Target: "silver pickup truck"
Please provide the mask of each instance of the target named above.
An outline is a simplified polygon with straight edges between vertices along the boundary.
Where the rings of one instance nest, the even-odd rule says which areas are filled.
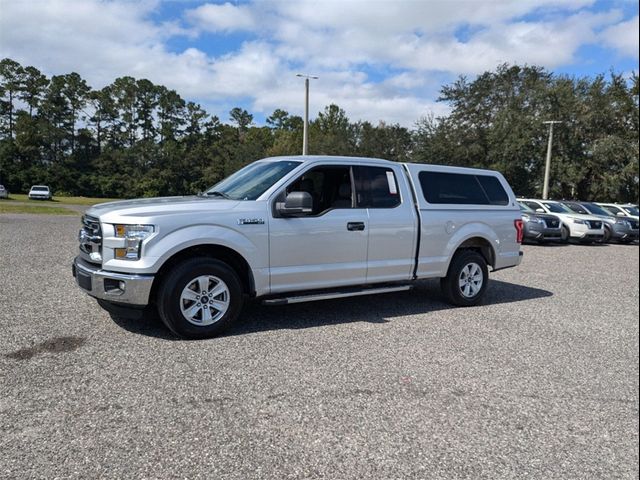
[[[79,286],[96,299],[103,308],[115,312],[143,309],[156,311],[169,329],[184,338],[204,338],[216,335],[236,320],[246,299],[258,298],[265,304],[280,304],[408,290],[417,279],[440,278],[444,296],[453,305],[466,306],[478,304],[488,286],[488,268],[495,270],[520,265],[523,228],[519,206],[511,189],[501,174],[493,171],[420,164],[404,164],[369,158],[314,156],[266,158],[252,163],[198,196],[159,198],[112,202],[96,205],[86,212],[79,235],[80,251],[73,264],[73,273]]]

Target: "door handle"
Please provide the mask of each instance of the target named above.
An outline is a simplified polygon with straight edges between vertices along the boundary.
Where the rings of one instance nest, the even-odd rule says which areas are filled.
[[[364,222],[348,222],[347,225],[347,230],[352,231],[362,231],[366,228]]]

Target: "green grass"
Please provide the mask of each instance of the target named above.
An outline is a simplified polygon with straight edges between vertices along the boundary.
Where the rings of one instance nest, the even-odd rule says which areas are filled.
[[[78,212],[63,207],[49,206],[44,206],[13,204],[7,203],[3,200],[0,200],[0,214],[13,213],[41,214],[60,215],[78,215]]]
[[[58,204],[81,205],[91,205],[118,200],[120,199],[106,198],[78,197],[72,197],[54,196],[52,201],[44,200],[30,200],[27,194],[10,194],[8,199],[13,200],[27,202],[35,204]]]

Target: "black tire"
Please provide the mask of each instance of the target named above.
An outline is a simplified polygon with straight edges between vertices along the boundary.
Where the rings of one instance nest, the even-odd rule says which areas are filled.
[[[477,305],[482,299],[486,290],[489,281],[488,268],[484,257],[478,252],[471,250],[460,250],[454,256],[452,260],[446,277],[441,278],[441,290],[447,302],[456,306],[470,306]],[[473,264],[477,265],[480,269],[482,274],[482,282],[478,291],[471,296],[467,296],[463,292],[464,287],[460,287],[460,281],[463,280],[463,270]]]
[[[600,243],[609,243],[611,240],[612,234],[611,229],[607,226],[605,226],[604,229],[604,235]]]
[[[175,267],[163,280],[158,291],[157,302],[160,317],[165,325],[174,333],[182,338],[193,339],[199,339],[210,338],[219,334],[231,325],[238,317],[242,308],[243,298],[241,283],[235,271],[225,263],[218,260],[206,257],[197,257],[186,260]],[[228,291],[224,294],[228,307],[224,313],[211,324],[198,325],[184,316],[181,308],[187,300],[180,299],[188,286],[197,284],[196,279],[208,276],[213,277],[221,282],[215,285],[224,284]],[[202,323],[208,321],[204,316],[204,309],[199,302],[198,305]],[[190,307],[197,308],[194,304],[186,304]],[[202,296],[202,292],[194,292]],[[207,310],[212,314],[207,305]],[[211,300],[207,299],[203,304]],[[212,302],[215,297],[211,297]]]
[[[561,240],[559,240],[563,243],[568,243],[570,239],[570,232],[568,228],[564,225],[561,228]]]

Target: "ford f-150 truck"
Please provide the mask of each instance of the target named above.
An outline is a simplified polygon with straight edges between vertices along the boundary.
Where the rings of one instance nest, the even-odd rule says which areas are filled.
[[[197,196],[143,199],[99,204],[86,211],[79,235],[80,251],[73,264],[73,273],[79,286],[112,313],[144,308],[156,311],[169,329],[184,338],[204,338],[216,335],[238,318],[245,299],[257,298],[266,304],[282,304],[408,290],[417,279],[440,278],[445,299],[456,306],[476,305],[484,295],[489,280],[487,271],[517,266],[521,263],[522,219],[515,196],[502,174],[492,171],[421,164],[406,164],[367,158],[315,156],[269,158],[254,162]]]

